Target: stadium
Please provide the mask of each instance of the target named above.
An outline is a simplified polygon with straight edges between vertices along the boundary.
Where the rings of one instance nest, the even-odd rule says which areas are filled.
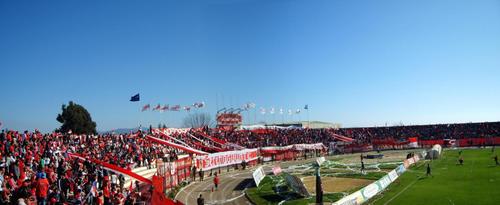
[[[441,203],[466,204],[472,200],[477,204],[493,204],[499,200],[497,185],[500,175],[495,146],[500,144],[500,122],[356,128],[320,128],[267,126],[227,129],[203,127],[199,128],[157,128],[125,134],[80,135],[69,133],[51,133],[6,131],[2,132],[0,138],[4,143],[2,149],[5,202],[30,194],[30,187],[38,193],[39,183],[36,178],[49,180],[49,201],[60,200],[66,203],[80,203],[84,201],[91,204],[99,200],[114,204],[140,203],[151,204],[196,204],[199,197],[207,204],[312,204],[316,203],[333,204],[406,204]],[[427,165],[433,170],[426,174]]]
[[[498,160],[500,141],[500,1],[370,0],[158,0],[149,1],[69,0],[32,1],[0,0],[0,195],[0,205],[358,205],[500,205],[500,164]]]

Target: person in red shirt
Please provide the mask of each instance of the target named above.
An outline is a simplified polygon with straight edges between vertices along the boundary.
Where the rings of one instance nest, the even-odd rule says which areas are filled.
[[[40,205],[46,205],[47,203],[47,198],[49,187],[49,183],[46,177],[46,173],[42,173],[40,178],[38,179],[36,184],[36,188],[37,204]]]
[[[218,188],[219,181],[219,177],[218,177],[217,173],[215,173],[214,182],[213,180],[216,191]]]

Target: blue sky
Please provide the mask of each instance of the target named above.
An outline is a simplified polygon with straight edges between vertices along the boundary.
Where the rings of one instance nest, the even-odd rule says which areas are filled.
[[[369,126],[400,123],[409,124],[443,123],[500,120],[500,1],[425,0],[419,1],[319,1],[298,0],[292,1],[217,0],[207,1],[0,1],[0,80],[2,96],[0,103],[0,120],[6,128],[22,130],[38,128],[44,131],[51,131],[60,125],[55,119],[62,104],[72,100],[86,107],[98,125],[98,131],[164,122],[172,126],[180,126],[185,113],[167,113],[139,112],[144,103],[187,104],[203,100],[208,104],[203,111],[213,114],[218,106],[239,106],[246,102],[255,102],[257,107],[300,108],[308,103],[310,107],[310,119],[340,123],[344,126]],[[257,114],[256,120],[281,121],[281,116],[264,116]],[[141,93],[142,102],[132,104],[127,100],[137,92]],[[308,117],[304,113],[292,118],[304,120]],[[284,120],[292,120],[291,116],[284,116]],[[249,123],[255,120],[251,113]]]

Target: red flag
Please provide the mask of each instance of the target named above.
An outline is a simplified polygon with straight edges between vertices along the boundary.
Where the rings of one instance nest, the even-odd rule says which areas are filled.
[[[150,109],[150,104],[147,104],[143,106],[141,111],[145,111],[149,109]]]
[[[169,109],[172,111],[179,111],[181,107],[180,105],[176,105],[174,106],[173,106]]]
[[[162,111],[166,111],[169,110],[169,105],[164,105],[161,109]]]
[[[154,109],[153,107],[153,111],[156,110],[160,110],[161,109],[161,105],[159,103]]]

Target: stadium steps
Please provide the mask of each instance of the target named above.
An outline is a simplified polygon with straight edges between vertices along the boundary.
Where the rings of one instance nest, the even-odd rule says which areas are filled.
[[[134,168],[132,171],[137,174],[146,178],[151,179],[154,174],[155,174],[157,169],[155,168],[149,169],[148,170],[146,166],[142,167]],[[136,179],[134,179],[130,177],[125,175],[125,179],[124,188],[127,189],[128,189],[130,185]]]

